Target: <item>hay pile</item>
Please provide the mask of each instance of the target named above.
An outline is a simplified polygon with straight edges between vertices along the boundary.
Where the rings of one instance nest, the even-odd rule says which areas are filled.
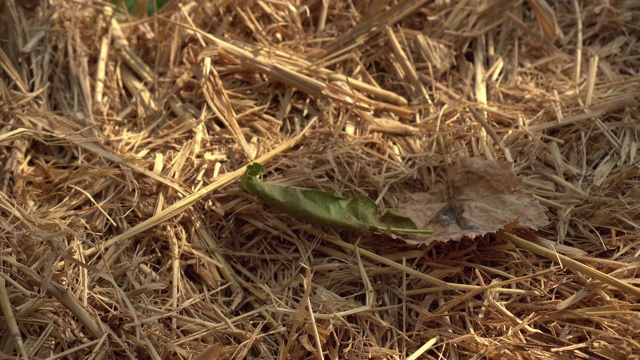
[[[51,0],[47,2],[3,2],[0,26],[0,157],[2,161],[0,204],[1,357],[39,358],[264,359],[381,359],[564,358],[625,359],[640,355],[640,282],[638,278],[640,247],[639,107],[640,7],[633,1],[558,2],[553,9],[543,0],[517,1],[470,0],[464,1],[172,1],[152,18],[124,14],[105,2]],[[538,232],[520,231],[414,247],[382,235],[349,233],[310,225],[269,209],[236,187],[245,166],[255,160],[265,165],[268,181],[329,191],[346,196],[361,193],[377,201],[381,210],[397,207],[409,194],[430,189],[442,179],[448,165],[462,156],[508,160],[531,194],[548,209],[550,224]]]

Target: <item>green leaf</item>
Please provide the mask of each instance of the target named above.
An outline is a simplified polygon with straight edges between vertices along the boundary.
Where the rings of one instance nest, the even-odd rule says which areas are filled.
[[[152,0],[147,2],[147,15],[150,17],[154,15],[154,13],[161,9],[170,0]],[[138,6],[139,0],[110,0],[111,4],[113,4],[119,7],[123,4],[127,11],[127,12],[131,14],[135,11],[136,7]]]
[[[382,217],[377,217],[377,205],[368,198],[362,195],[358,195],[348,198],[339,197],[329,192],[268,184],[259,179],[266,169],[260,164],[254,163],[246,167],[246,171],[241,180],[240,187],[249,193],[255,195],[268,205],[296,218],[315,224],[333,227],[338,229],[357,230],[384,231],[388,229],[397,232],[422,233],[431,233],[431,231],[418,229],[415,223],[409,218],[401,215],[391,210],[387,211]]]

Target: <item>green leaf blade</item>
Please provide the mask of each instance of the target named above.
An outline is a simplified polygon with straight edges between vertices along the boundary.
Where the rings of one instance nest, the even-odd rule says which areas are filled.
[[[411,219],[390,210],[378,219],[377,212],[377,205],[367,197],[359,194],[353,197],[347,198],[340,197],[329,192],[285,186],[273,185],[262,182],[259,177],[266,171],[261,164],[254,163],[246,167],[248,168],[242,178],[239,186],[247,192],[256,196],[266,204],[293,217],[310,223],[327,226],[343,230],[374,231],[384,231],[389,230],[399,232],[415,232],[428,233],[428,230],[420,230]]]

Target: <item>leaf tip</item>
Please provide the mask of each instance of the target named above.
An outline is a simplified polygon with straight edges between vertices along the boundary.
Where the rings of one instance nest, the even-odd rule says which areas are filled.
[[[255,178],[265,172],[264,166],[258,163],[252,163],[246,167],[246,170],[240,182],[239,187],[244,190],[250,193],[253,193],[252,189],[254,188],[251,185],[252,181],[255,181]]]
[[[266,171],[265,170],[264,166],[258,163],[253,163],[249,165],[248,165],[246,169],[246,174],[249,176],[254,176],[254,177],[262,174]]]

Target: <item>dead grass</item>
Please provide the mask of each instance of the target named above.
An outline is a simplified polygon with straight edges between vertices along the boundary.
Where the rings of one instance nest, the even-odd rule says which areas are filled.
[[[0,194],[0,306],[0,350],[3,358],[164,358],[499,359],[631,359],[640,356],[640,261],[639,59],[640,7],[633,1],[582,2],[508,1],[238,1],[173,1],[152,19],[120,14],[104,2],[50,0],[44,3],[3,1],[0,28],[0,156],[3,164]],[[345,233],[311,226],[272,211],[237,189],[236,182],[252,160],[266,165],[269,181],[333,191],[341,195],[366,194],[385,208],[395,208],[410,192],[425,191],[441,181],[447,164],[466,156],[509,160],[527,188],[547,209],[552,224],[539,232],[519,231],[418,248],[382,236]]]

